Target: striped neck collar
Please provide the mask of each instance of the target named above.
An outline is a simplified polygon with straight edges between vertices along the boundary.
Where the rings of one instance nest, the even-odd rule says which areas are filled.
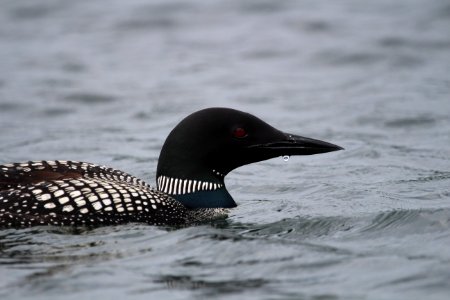
[[[193,193],[201,191],[212,191],[223,188],[225,184],[198,180],[185,179],[173,178],[162,175],[157,178],[157,188],[158,190],[170,195],[181,195]]]

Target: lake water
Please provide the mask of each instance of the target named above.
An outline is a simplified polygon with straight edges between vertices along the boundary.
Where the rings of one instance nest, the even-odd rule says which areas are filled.
[[[225,221],[178,229],[134,224],[89,230],[46,227],[0,230],[0,299],[213,299],[450,299],[450,2],[445,0],[241,1],[174,1],[114,0],[108,1],[2,0],[0,4],[0,163],[47,159],[80,160],[116,167],[154,184],[159,150],[172,127],[186,115],[201,108],[213,106],[233,107],[255,114],[281,130],[336,143],[347,150],[309,157],[291,157],[287,163],[281,157],[238,169],[227,177],[226,185],[238,204]]]

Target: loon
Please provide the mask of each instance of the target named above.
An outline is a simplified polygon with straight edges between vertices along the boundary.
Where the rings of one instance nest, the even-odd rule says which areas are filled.
[[[280,156],[309,155],[344,149],[336,145],[318,140],[285,133],[278,130],[251,114],[228,108],[208,108],[193,113],[182,120],[169,134],[161,150],[156,173],[156,189],[139,179],[119,170],[84,162],[55,160],[51,161],[33,161],[0,165],[0,227],[27,227],[43,225],[72,226],[88,226],[92,227],[121,224],[133,222],[143,222],[153,225],[187,225],[227,216],[228,209],[237,205],[227,190],[224,181],[225,176],[235,168],[248,164]]]

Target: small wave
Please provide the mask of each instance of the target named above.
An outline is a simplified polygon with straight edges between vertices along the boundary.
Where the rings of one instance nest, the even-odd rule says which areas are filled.
[[[337,232],[346,231],[351,230],[354,225],[354,221],[349,218],[341,217],[325,217],[309,218],[297,217],[299,218],[286,219],[273,223],[261,225],[254,225],[240,232],[240,235],[247,237],[253,237],[293,239],[325,236],[326,235],[332,235]]]
[[[155,30],[168,29],[172,29],[179,26],[178,21],[172,18],[166,17],[162,17],[138,18],[134,17],[131,19],[123,22],[118,25],[117,28],[124,31],[135,30]]]
[[[108,103],[112,102],[116,100],[114,96],[101,94],[91,93],[75,93],[73,94],[67,95],[64,99],[69,102],[73,102],[81,104],[99,104]]]
[[[369,65],[377,63],[385,59],[384,55],[380,53],[370,52],[369,51],[363,52],[344,52],[340,50],[335,49],[333,50],[326,50],[322,51],[317,54],[316,59],[321,62],[333,65],[359,65],[357,66],[365,65]]]
[[[417,117],[413,117],[399,118],[385,122],[385,126],[389,127],[398,128],[406,127],[419,126],[427,126],[434,125],[436,121],[433,117],[427,116],[415,116]]]
[[[9,102],[5,102],[7,101],[0,103],[0,112],[13,112],[22,110],[23,106],[23,105],[17,103]]]
[[[16,19],[23,20],[30,20],[43,18],[47,17],[58,8],[57,6],[53,5],[38,4],[34,4],[32,5],[26,6],[22,6],[15,9],[11,12],[13,17]]]
[[[370,224],[364,227],[359,230],[360,233],[374,233],[379,234],[382,232],[389,232],[400,235],[430,232],[436,232],[442,230],[447,231],[450,227],[450,209],[441,209],[437,210],[397,210],[381,213],[375,216],[370,223]]]
[[[195,290],[198,289],[202,289],[205,295],[215,295],[218,293],[225,294],[232,293],[236,293],[244,290],[260,288],[269,282],[265,280],[261,279],[251,279],[244,281],[237,280],[221,281],[211,281],[203,279],[196,279],[191,276],[185,275],[186,276],[174,275],[164,275],[159,277],[154,280],[155,283],[164,283],[170,289],[191,289]]]

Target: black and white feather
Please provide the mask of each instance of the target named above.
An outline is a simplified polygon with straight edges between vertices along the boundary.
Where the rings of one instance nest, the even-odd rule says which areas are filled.
[[[31,162],[0,165],[0,227],[24,227],[42,225],[94,226],[118,224],[132,222],[143,222],[156,225],[181,225],[203,220],[225,214],[225,209],[205,209],[189,210],[169,195],[151,187],[143,181],[119,170],[82,162],[68,161],[29,161]]]

